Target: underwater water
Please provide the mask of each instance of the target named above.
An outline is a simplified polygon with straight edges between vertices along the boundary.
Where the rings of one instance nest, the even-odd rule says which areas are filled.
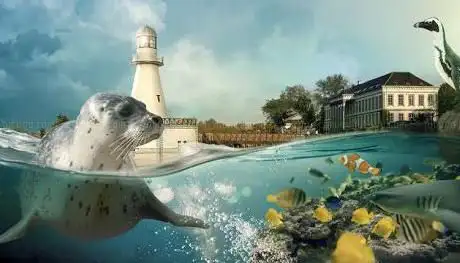
[[[348,175],[347,170],[336,161],[342,154],[357,153],[371,164],[383,163],[382,177],[387,173],[398,173],[403,164],[418,172],[430,172],[432,168],[422,163],[427,158],[441,158],[439,138],[434,134],[411,134],[387,132],[352,133],[295,142],[266,148],[259,151],[220,160],[219,151],[214,151],[205,161],[189,162],[179,168],[175,166],[152,169],[142,176],[152,175],[151,179],[156,187],[154,192],[159,199],[178,213],[191,215],[202,219],[212,226],[206,230],[176,227],[159,221],[143,220],[133,229],[119,236],[103,240],[85,241],[63,235],[49,226],[31,226],[23,238],[0,246],[0,262],[11,262],[33,259],[37,262],[197,262],[250,262],[252,248],[258,229],[265,227],[264,215],[268,208],[276,206],[266,201],[266,196],[289,187],[303,188],[308,196],[315,197],[327,195],[327,188],[331,186],[337,187]],[[26,170],[38,169],[55,176],[75,176],[71,173],[30,165],[38,140],[22,133],[0,129],[0,232],[4,231],[21,219],[18,195],[19,175]],[[332,179],[323,185],[320,179],[307,174],[308,168],[315,168],[329,175]],[[353,173],[352,177],[364,179],[370,176]],[[335,163],[330,165],[324,160],[329,156]],[[193,155],[188,158],[193,160]]]

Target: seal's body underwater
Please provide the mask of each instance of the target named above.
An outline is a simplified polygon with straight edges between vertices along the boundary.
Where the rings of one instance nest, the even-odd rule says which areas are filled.
[[[62,175],[28,172],[22,175],[18,190],[22,209],[22,219],[0,236],[0,243],[10,242],[23,236],[30,225],[37,223],[48,223],[65,234],[86,239],[92,239],[112,237],[123,233],[135,226],[141,219],[152,219],[167,222],[177,226],[207,228],[203,220],[177,214],[162,203],[154,196],[144,178],[98,178],[94,176],[82,176]],[[128,154],[136,147],[160,137],[163,131],[162,119],[146,110],[145,104],[133,98],[109,93],[98,93],[89,98],[84,104],[76,121],[67,122],[56,128],[44,137],[40,143],[36,159],[38,163],[60,169],[81,171],[94,170],[112,170],[132,169]]]

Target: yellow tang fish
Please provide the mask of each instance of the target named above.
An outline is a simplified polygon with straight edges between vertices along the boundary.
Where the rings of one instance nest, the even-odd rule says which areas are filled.
[[[360,225],[364,225],[369,224],[372,219],[374,216],[375,215],[371,212],[369,213],[366,208],[361,208],[357,209],[353,212],[351,221],[355,223]]]
[[[374,226],[372,230],[372,233],[377,235],[386,239],[396,230],[397,224],[393,219],[392,217],[386,216],[385,216],[377,222]]]
[[[283,218],[281,214],[279,212],[272,208],[269,208],[266,213],[265,216],[265,218],[272,228],[277,228],[283,225]]]
[[[305,192],[301,189],[297,188],[288,188],[276,194],[269,194],[266,199],[267,201],[268,202],[277,204],[280,207],[284,209],[291,208],[305,203],[307,200]]]
[[[331,221],[332,219],[332,213],[326,208],[321,206],[321,207],[316,208],[314,212],[314,218],[323,223],[326,223]]]
[[[333,263],[374,263],[376,262],[374,254],[372,250],[366,243],[366,239],[362,236],[356,233],[348,232],[344,232],[340,237],[337,242],[336,248],[332,254],[331,261]]]

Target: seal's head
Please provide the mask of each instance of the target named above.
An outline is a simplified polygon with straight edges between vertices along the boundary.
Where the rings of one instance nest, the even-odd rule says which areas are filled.
[[[124,157],[136,147],[147,143],[160,137],[164,129],[162,118],[150,112],[148,112],[144,103],[131,97],[109,93],[97,93],[89,98],[83,106],[77,119],[76,132],[77,136],[82,139],[90,135],[96,142],[99,149],[104,149],[109,148],[112,154],[116,153],[118,157]],[[92,147],[96,148],[96,144]],[[80,136],[83,134],[87,136]]]
[[[435,33],[439,33],[440,32],[442,28],[442,24],[438,18],[434,17],[431,17],[416,23],[414,25],[415,28],[422,28]]]

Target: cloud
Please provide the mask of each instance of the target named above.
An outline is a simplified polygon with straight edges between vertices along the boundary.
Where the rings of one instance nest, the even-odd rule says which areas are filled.
[[[410,71],[435,84],[441,81],[433,65],[432,38],[429,32],[413,29],[412,23],[431,16],[439,16],[445,25],[449,42],[454,48],[460,46],[460,29],[456,12],[460,5],[459,1],[446,1],[443,5],[429,1],[408,0],[403,2],[395,0],[369,2],[361,0],[304,1],[300,0],[281,1],[273,0],[247,2],[242,0],[209,2],[205,0],[188,1],[134,0],[102,0],[98,1],[80,0],[45,0],[23,1],[4,0],[0,5],[0,92],[0,119],[31,120],[52,120],[57,113],[63,112],[75,117],[84,101],[93,93],[106,90],[114,90],[130,94],[134,69],[130,62],[134,49],[134,33],[143,24],[154,25],[159,35],[159,54],[165,57],[165,66],[160,69],[168,109],[172,116],[192,116],[204,119],[212,117],[225,122],[258,121],[264,119],[260,109],[266,99],[277,96],[286,85],[301,84],[312,89],[316,80],[337,72],[343,73],[354,81],[361,81],[393,71]]]

